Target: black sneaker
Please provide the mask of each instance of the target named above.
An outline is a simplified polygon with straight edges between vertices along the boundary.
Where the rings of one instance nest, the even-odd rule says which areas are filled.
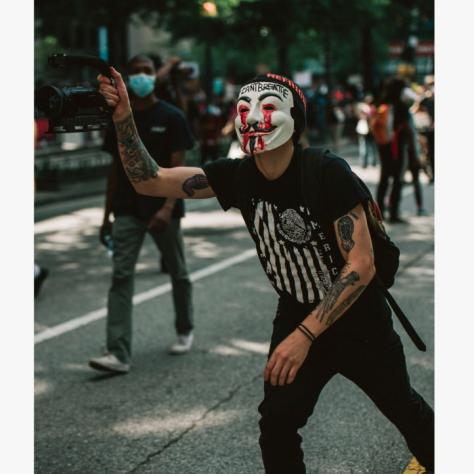
[[[34,292],[35,298],[37,297],[43,284],[49,273],[49,270],[45,268],[41,268],[39,273],[37,277],[34,278]]]

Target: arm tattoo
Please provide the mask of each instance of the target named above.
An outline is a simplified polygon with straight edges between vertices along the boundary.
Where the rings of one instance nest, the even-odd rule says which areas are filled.
[[[345,215],[338,221],[337,226],[339,235],[343,249],[348,253],[354,246],[354,242],[352,238],[353,233],[354,229],[353,219],[347,215]]]
[[[344,313],[345,309],[351,305],[360,295],[366,287],[365,285],[362,285],[357,288],[331,312],[328,316],[326,322],[327,327],[332,324]]]
[[[353,285],[361,279],[358,273],[353,271],[345,276],[339,276],[335,282],[330,288],[328,292],[321,303],[321,312],[319,318],[321,322],[330,313],[337,301],[339,297],[342,293],[348,286]]]
[[[133,118],[131,114],[121,121],[115,123],[120,154],[125,171],[132,183],[139,183],[156,177],[160,168],[150,155],[146,149],[138,134]]]
[[[200,189],[204,189],[208,187],[208,181],[206,176],[202,174],[197,174],[193,176],[186,179],[183,183],[182,188],[185,193],[190,197],[194,195],[194,190]]]

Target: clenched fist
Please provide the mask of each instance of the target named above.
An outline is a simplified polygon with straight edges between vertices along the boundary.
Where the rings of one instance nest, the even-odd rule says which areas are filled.
[[[115,86],[109,78],[103,75],[99,75],[97,79],[99,82],[99,91],[104,97],[108,105],[114,109],[112,119],[116,122],[122,120],[132,113],[126,86],[122,78],[121,74],[112,67],[110,69],[112,77],[115,83]]]

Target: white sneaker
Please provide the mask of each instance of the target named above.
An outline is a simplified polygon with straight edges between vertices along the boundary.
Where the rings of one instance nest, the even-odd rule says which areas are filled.
[[[94,369],[102,371],[112,372],[119,373],[125,373],[129,372],[130,368],[130,364],[122,363],[113,353],[108,353],[103,356],[91,359],[89,362],[89,366]]]
[[[183,354],[187,352],[191,349],[193,342],[194,337],[192,332],[187,335],[178,335],[177,341],[169,347],[168,351],[170,354],[177,355]]]

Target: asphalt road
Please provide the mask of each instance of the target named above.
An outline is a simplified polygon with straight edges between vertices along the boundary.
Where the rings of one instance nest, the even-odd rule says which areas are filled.
[[[262,375],[277,298],[255,256],[246,253],[239,264],[230,260],[253,247],[238,213],[221,211],[215,200],[189,203],[190,210],[183,222],[189,269],[197,278],[194,284],[195,323],[195,345],[188,355],[177,357],[167,355],[166,346],[174,339],[172,296],[166,291],[167,275],[159,273],[159,258],[151,239],[147,238],[137,265],[136,294],[145,296],[134,308],[134,350],[132,370],[127,376],[103,376],[86,367],[88,359],[99,354],[104,342],[104,311],[111,270],[110,259],[98,242],[102,196],[78,204],[64,203],[64,215],[60,207],[35,224],[36,260],[50,269],[51,273],[35,303],[35,330],[37,338],[52,330],[51,337],[35,344],[35,473],[82,473],[244,474],[263,473],[258,444],[258,405],[262,396]],[[370,400],[355,386],[341,376],[336,376],[324,390],[314,414],[303,431],[306,464],[310,474],[400,474],[412,458],[398,432],[375,408]],[[429,347],[426,353],[418,352],[403,330],[398,330],[404,342],[412,385],[433,404],[433,216],[414,217],[413,193],[407,184],[402,207],[410,224],[387,227],[402,251],[402,265],[393,293]],[[80,318],[94,313],[98,319],[82,326],[66,328],[55,334],[54,329],[64,322],[85,321]],[[426,209],[433,212],[433,188],[424,185]],[[362,170],[353,168],[370,183],[376,183],[376,169]],[[352,148],[342,153],[354,165]],[[221,269],[211,266],[224,260],[228,266]],[[160,287],[158,297],[147,292]],[[208,275],[196,272],[211,267]]]

